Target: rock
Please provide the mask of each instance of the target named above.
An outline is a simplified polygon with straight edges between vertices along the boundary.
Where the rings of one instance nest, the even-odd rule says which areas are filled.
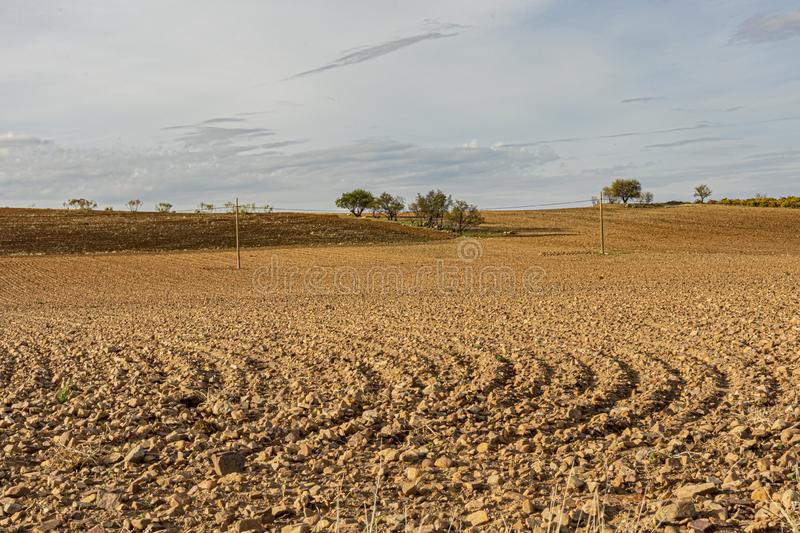
[[[682,520],[692,518],[695,513],[695,506],[691,500],[679,500],[660,508],[655,515],[656,521],[665,523],[678,522]]]
[[[214,469],[217,475],[224,476],[229,474],[243,471],[245,466],[245,459],[242,454],[235,452],[226,452],[213,456],[212,461]]]
[[[62,519],[57,517],[44,521],[38,526],[33,529],[33,533],[45,533],[56,530],[58,528],[62,525]]]
[[[763,488],[758,488],[754,490],[751,494],[751,499],[756,502],[766,502],[770,501],[769,493]]]
[[[7,488],[4,493],[4,496],[10,498],[20,498],[25,496],[29,494],[30,490],[27,486],[23,485],[17,485]]]
[[[142,463],[146,455],[146,450],[142,446],[138,445],[130,449],[126,455],[124,459],[124,463],[129,464],[135,464]]]
[[[696,531],[703,532],[711,528],[712,524],[710,520],[704,518],[702,519],[698,519],[691,522],[689,526],[692,530]]]
[[[250,518],[246,519],[239,520],[234,528],[235,533],[252,532],[258,532],[263,531],[263,527],[260,518]]]
[[[146,518],[135,518],[130,521],[132,528],[138,531],[142,531],[146,529],[150,524],[150,520]]]
[[[111,512],[116,512],[118,507],[121,503],[121,495],[115,492],[103,491],[98,491],[95,503],[95,505],[99,508],[105,509]]]
[[[445,456],[441,456],[436,459],[434,463],[434,466],[438,468],[449,468],[453,465],[453,461],[449,458]]]
[[[473,527],[481,526],[489,522],[489,517],[487,512],[483,510],[479,510],[481,511],[476,511],[468,515],[464,520]]]
[[[309,525],[305,523],[289,525],[282,527],[280,531],[282,533],[309,533],[311,530]]]
[[[476,451],[481,454],[486,453],[490,450],[490,444],[486,442],[482,442],[477,446]]]
[[[710,483],[687,485],[675,489],[674,493],[677,499],[691,499],[697,496],[714,493],[717,489],[716,484],[708,482]]]
[[[411,481],[408,481],[401,484],[401,491],[404,496],[408,496],[413,495],[417,493],[418,487],[416,483]]]

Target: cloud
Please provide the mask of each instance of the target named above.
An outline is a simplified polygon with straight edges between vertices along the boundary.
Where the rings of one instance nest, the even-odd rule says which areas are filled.
[[[242,118],[234,117],[221,117],[219,118],[214,118],[203,121],[202,124],[209,125],[214,124],[235,123],[246,122],[246,120]]]
[[[800,10],[782,14],[762,15],[752,17],[743,22],[729,40],[733,43],[748,43],[755,44],[788,39],[800,36]]]
[[[486,183],[500,181],[516,190],[523,189],[542,166],[560,157],[552,148],[544,146],[532,150],[505,152],[485,148],[465,149],[459,146],[430,147],[384,138],[356,141],[329,148],[283,153],[274,150],[281,147],[301,144],[305,140],[284,140],[243,147],[222,146],[188,147],[178,143],[171,147],[145,150],[125,149],[66,149],[54,143],[44,149],[27,147],[11,158],[0,152],[0,167],[8,171],[0,174],[0,187],[9,201],[57,205],[75,194],[90,197],[102,205],[123,203],[131,197],[140,197],[148,204],[166,200],[181,208],[192,208],[202,201],[225,201],[235,192],[249,201],[265,201],[283,207],[327,208],[342,187],[363,186],[377,191],[388,190],[409,196],[432,187],[443,187],[468,200],[486,203]]]
[[[608,134],[598,136],[586,137],[575,137],[561,138],[529,142],[503,143],[497,143],[492,146],[496,149],[529,147],[543,145],[607,139],[641,136],[646,136],[704,129],[711,126],[707,123],[703,122],[694,125],[667,129],[649,130]]]
[[[667,143],[655,144],[645,146],[644,149],[654,149],[678,147],[695,144],[715,142],[722,142],[738,140],[739,139],[734,139],[718,137],[704,137],[702,138],[686,139]]]
[[[9,132],[5,135],[0,135],[0,149],[7,148],[38,146],[52,144],[52,141],[29,135]]]
[[[666,98],[662,96],[648,96],[644,97],[639,97],[624,99],[619,102],[623,104],[636,103],[647,103],[649,102],[665,100]]]
[[[426,21],[427,26],[434,26],[431,30],[415,35],[357,48],[324,65],[292,75],[287,80],[301,78],[321,73],[329,70],[353,65],[374,59],[427,40],[446,38],[458,35],[466,27],[461,25],[431,21]]]

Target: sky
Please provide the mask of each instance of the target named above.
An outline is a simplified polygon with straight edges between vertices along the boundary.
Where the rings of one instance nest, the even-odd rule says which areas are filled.
[[[120,210],[129,199],[141,198],[147,207],[168,201],[181,210],[234,199],[288,209],[332,209],[339,193],[358,187],[406,197],[437,188],[484,208],[587,201],[614,178],[638,179],[657,201],[691,198],[694,185],[708,183],[716,198],[800,194],[800,1],[683,0],[623,1],[532,0],[276,1],[56,1],[0,0],[0,206],[59,207],[67,198],[84,197]]]

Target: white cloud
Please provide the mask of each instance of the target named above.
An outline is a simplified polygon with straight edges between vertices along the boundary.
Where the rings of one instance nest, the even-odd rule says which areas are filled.
[[[800,36],[800,10],[781,14],[753,16],[742,23],[731,39],[732,42],[739,42],[760,43],[772,41],[778,41]]]

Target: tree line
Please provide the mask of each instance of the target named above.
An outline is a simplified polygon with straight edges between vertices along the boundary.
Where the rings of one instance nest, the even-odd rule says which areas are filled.
[[[442,190],[429,190],[426,194],[418,193],[414,201],[407,206],[412,216],[411,220],[415,225],[443,230],[449,230],[461,234],[466,230],[476,226],[483,222],[478,207],[463,200],[453,200],[452,196],[445,194]],[[375,217],[384,216],[390,220],[397,221],[399,215],[406,207],[404,198],[384,192],[377,196],[366,190],[359,188],[345,193],[336,200],[335,205],[340,208],[347,209],[354,217],[360,217],[365,211],[370,210]]]
[[[601,194],[603,203],[615,204],[621,201],[623,205],[627,205],[630,201],[635,200],[641,204],[652,204],[654,200],[654,196],[651,192],[643,191],[641,183],[637,180],[633,179],[624,179],[620,178],[613,181],[610,185],[603,188]],[[695,187],[693,195],[698,203],[705,203],[705,200],[711,196],[712,192],[709,186],[704,183]],[[599,203],[599,198],[593,197],[593,203]]]

